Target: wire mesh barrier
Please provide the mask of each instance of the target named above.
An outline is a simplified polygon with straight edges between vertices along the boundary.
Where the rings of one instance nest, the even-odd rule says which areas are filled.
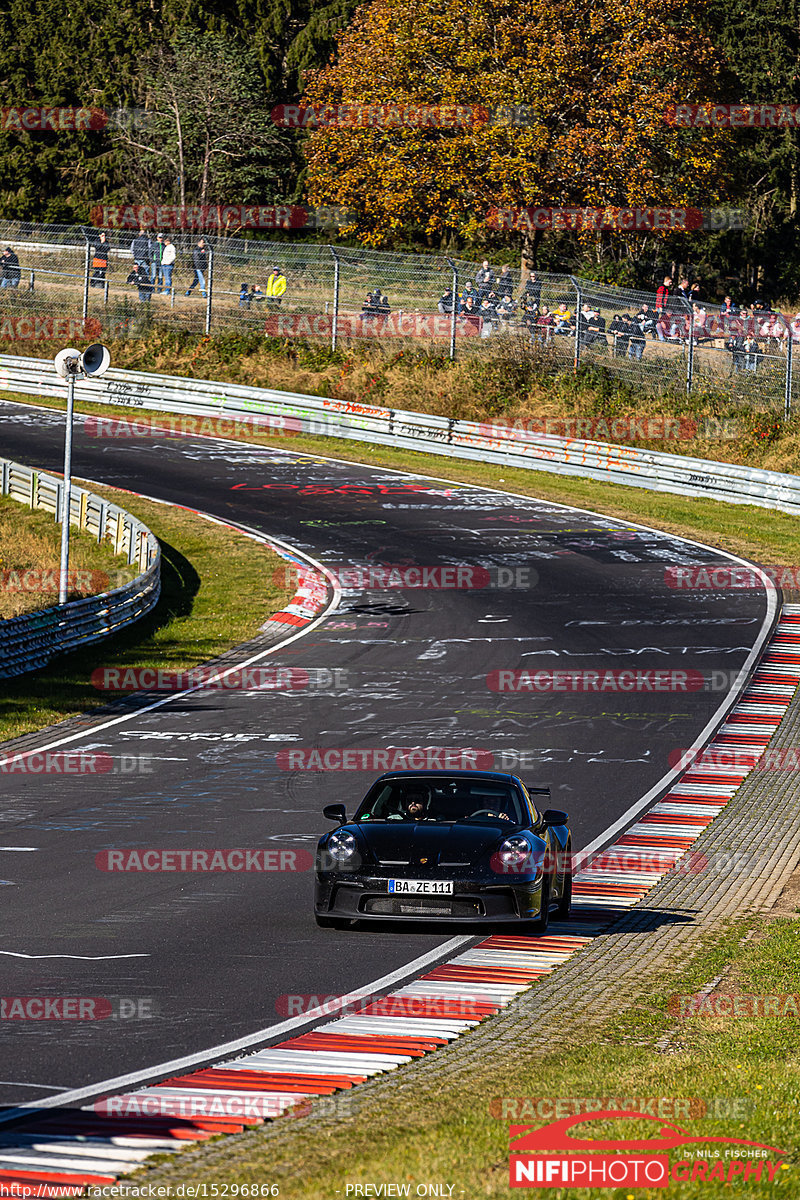
[[[0,241],[11,247],[18,264],[11,272],[0,257],[0,340],[18,342],[56,338],[139,338],[153,327],[209,334],[253,330],[281,339],[303,338],[341,349],[358,342],[402,349],[414,345],[454,357],[479,352],[502,338],[514,337],[547,351],[548,363],[566,370],[591,364],[651,395],[711,389],[754,406],[790,413],[795,401],[794,358],[800,338],[800,314],[792,318],[767,308],[723,310],[688,293],[659,301],[658,293],[617,288],[571,276],[540,272],[524,275],[517,269],[437,255],[413,255],[307,242],[268,242],[179,231],[142,237],[133,229],[100,229],[0,221]]]
[[[101,639],[134,623],[151,610],[159,600],[161,554],[157,539],[145,525],[117,506],[81,488],[72,486],[70,498],[70,524],[91,532],[117,554],[125,553],[129,564],[137,564],[140,573],[131,581],[98,595],[0,621],[0,678],[10,678],[44,666],[58,654]],[[63,482],[56,478],[3,458],[0,462],[0,493],[31,507],[51,512],[57,518],[61,511]]]

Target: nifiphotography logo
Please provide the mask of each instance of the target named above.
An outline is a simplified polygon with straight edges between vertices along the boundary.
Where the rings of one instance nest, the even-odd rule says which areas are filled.
[[[779,1171],[789,1169],[779,1159],[788,1152],[776,1147],[742,1139],[711,1136],[696,1136],[660,1117],[638,1112],[609,1109],[567,1117],[543,1126],[510,1125],[510,1187],[569,1188],[667,1187],[670,1182],[730,1183],[737,1178],[751,1183],[770,1184]],[[631,1120],[656,1122],[655,1136],[622,1140],[570,1137],[571,1127],[594,1121]],[[668,1151],[677,1151],[672,1163]]]

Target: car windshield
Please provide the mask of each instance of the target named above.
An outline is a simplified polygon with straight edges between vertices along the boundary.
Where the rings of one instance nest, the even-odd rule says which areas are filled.
[[[377,781],[355,813],[354,822],[361,823],[392,821],[425,822],[452,824],[474,821],[503,824],[526,824],[528,819],[516,789],[513,785],[489,779],[427,778],[392,779]]]

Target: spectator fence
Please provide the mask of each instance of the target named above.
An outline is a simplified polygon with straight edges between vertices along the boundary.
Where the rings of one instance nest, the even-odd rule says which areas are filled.
[[[139,338],[154,328],[212,334],[254,330],[279,339],[303,338],[340,350],[357,343],[380,345],[389,353],[419,349],[456,358],[483,353],[502,338],[538,347],[555,371],[590,365],[649,394],[714,391],[733,400],[789,416],[796,403],[795,345],[800,339],[800,318],[763,309],[722,316],[719,305],[672,296],[666,310],[656,311],[656,292],[625,289],[548,271],[523,276],[518,269],[489,267],[495,277],[483,278],[481,264],[442,255],[413,255],[305,241],[268,242],[183,231],[166,232],[176,246],[177,259],[169,288],[151,267],[154,287],[145,293],[127,279],[133,266],[133,230],[108,229],[108,269],[100,271],[92,264],[98,229],[0,221],[0,243],[13,247],[21,265],[18,287],[0,287],[0,341]],[[193,282],[192,249],[202,235],[209,250],[205,297]]]

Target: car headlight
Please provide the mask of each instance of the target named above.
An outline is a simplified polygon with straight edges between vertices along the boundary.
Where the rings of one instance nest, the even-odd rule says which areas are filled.
[[[342,864],[349,861],[356,855],[358,847],[354,835],[346,831],[335,831],[329,837],[325,849],[335,863]]]
[[[531,867],[536,867],[540,864],[535,858],[531,859],[532,851],[530,843],[522,836],[516,835],[505,840],[498,852],[499,860],[506,868],[519,869],[529,860],[531,860]]]

